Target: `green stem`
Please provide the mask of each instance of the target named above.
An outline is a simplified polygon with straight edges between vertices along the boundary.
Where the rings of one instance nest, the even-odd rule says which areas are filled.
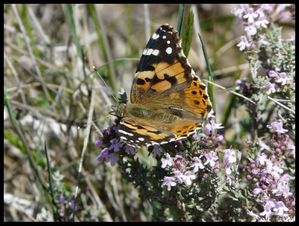
[[[198,35],[199,37],[202,45],[204,56],[206,63],[208,71],[208,81],[212,82],[214,81],[212,72],[211,67],[209,63],[208,57],[205,47],[203,43],[203,41],[199,33]],[[208,85],[208,94],[210,98],[215,114],[216,114],[215,104],[214,99],[213,86],[210,82]]]

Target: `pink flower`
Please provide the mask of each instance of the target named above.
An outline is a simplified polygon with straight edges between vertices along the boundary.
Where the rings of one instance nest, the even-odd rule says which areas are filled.
[[[273,122],[269,125],[266,126],[271,129],[275,132],[279,134],[282,134],[288,132],[288,130],[282,128],[284,127],[282,127],[283,125],[281,121],[275,121]]]
[[[281,72],[279,73],[272,70],[271,69],[268,73],[268,76],[272,78],[275,78],[275,82],[277,83],[281,83],[279,84],[283,85],[287,84],[288,80],[290,80],[285,72]]]
[[[204,134],[209,135],[207,136],[211,136],[213,132],[213,131],[224,128],[225,127],[221,126],[221,123],[215,123],[214,119],[211,119],[210,122],[205,125],[203,129]]]
[[[232,168],[232,163],[235,163],[236,161],[237,160],[235,151],[231,149],[227,149],[225,150],[224,151],[224,156],[223,158],[225,170],[226,175],[229,176],[231,175],[232,171],[231,166]],[[228,179],[230,180],[230,178],[226,178]],[[228,181],[230,182],[232,181]]]
[[[286,22],[292,21],[292,14],[290,12],[286,11],[281,13],[280,12],[279,18],[281,21]]]
[[[274,83],[268,82],[266,86],[266,92],[268,95],[272,93],[275,93],[276,91],[275,87],[276,89],[276,85]]]
[[[247,36],[242,36],[240,37],[241,41],[237,44],[237,47],[239,47],[240,51],[246,50],[245,49],[250,47],[251,45],[246,37]]]
[[[263,216],[269,217],[273,215],[272,208],[274,208],[276,206],[273,200],[270,199],[266,201],[264,205],[264,210],[261,214],[260,212],[260,215]]]
[[[197,171],[200,169],[204,169],[204,166],[200,158],[198,157],[193,157],[193,164],[190,166],[193,167],[193,173],[199,172]]]
[[[171,177],[165,176],[163,180],[163,182],[161,186],[164,187],[162,186],[167,186],[167,190],[169,191],[172,189],[170,188],[176,186],[175,178],[173,177]]]
[[[209,152],[204,154],[204,155],[206,158],[206,163],[205,161],[204,165],[210,164],[211,167],[214,167],[216,163],[217,159],[218,161],[218,156],[217,156],[215,151],[211,151]]]
[[[278,77],[278,73],[276,71],[272,70],[271,69],[268,73],[268,76],[271,78],[277,78]]]
[[[278,74],[278,79],[277,77],[276,83],[281,83],[279,84],[284,85],[288,82],[289,78],[288,78],[286,73],[284,72],[282,72]]]
[[[256,18],[258,18],[259,15],[255,12],[253,8],[248,8],[246,14],[242,17],[245,19],[247,19],[248,23],[252,23],[254,22]]]
[[[252,25],[246,26],[244,29],[248,35],[249,36],[254,36],[257,32],[257,28],[253,23]]]
[[[261,193],[264,193],[264,190],[259,187],[257,187],[253,189],[253,194],[257,195]]]
[[[174,170],[174,176],[177,182],[180,183],[180,184],[184,182],[184,174],[179,170]]]
[[[247,4],[240,4],[239,7],[236,8],[233,13],[239,18],[242,18],[243,16],[243,14],[245,14],[249,7],[249,5]]]
[[[260,27],[267,28],[267,26],[269,23],[269,21],[268,20],[264,18],[265,19],[260,19],[255,22],[254,24],[258,30],[259,29],[262,28]]]
[[[193,172],[189,171],[186,171],[184,174],[183,179],[183,183],[184,181],[185,185],[189,186],[193,183],[192,182],[196,177],[196,176]]]
[[[237,158],[236,157],[236,152],[234,150],[230,149],[226,149],[225,151],[224,149],[224,159],[223,157],[224,161],[228,164],[226,165],[229,165],[236,162]]]
[[[264,36],[260,36],[262,37],[258,40],[258,44],[261,45],[268,45],[269,43],[269,42]]]
[[[216,136],[216,140],[215,138],[216,142],[222,142],[224,140],[224,136],[220,134],[217,134]]]
[[[278,179],[281,175],[283,172],[283,170],[280,165],[276,164],[273,164],[271,167],[269,164],[266,166],[270,166],[269,168],[267,167],[268,172],[276,179]]]
[[[173,160],[169,154],[167,153],[166,152],[165,156],[166,157],[161,159],[162,163],[162,166],[160,167],[165,168],[168,166],[172,166],[174,162],[173,161]]]
[[[273,210],[275,213],[275,215],[281,216],[288,215],[287,213],[289,210],[282,201],[279,201],[275,203],[275,208],[274,206]]]
[[[257,161],[256,159],[257,163],[258,163],[263,166],[264,165],[269,161],[266,155],[266,154],[263,153],[257,156]]]
[[[273,189],[272,192],[277,195],[281,195],[285,197],[291,196],[293,194],[290,191],[289,183],[290,177],[288,174],[285,174],[278,179],[276,188]]]
[[[226,167],[225,170],[226,175],[231,175],[232,171],[233,170],[229,167]]]

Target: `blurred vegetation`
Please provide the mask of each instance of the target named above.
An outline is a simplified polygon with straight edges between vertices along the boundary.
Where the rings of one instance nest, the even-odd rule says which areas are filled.
[[[235,5],[190,5],[164,4],[150,5],[134,4],[120,5],[80,4],[72,5],[38,4],[19,5],[5,4],[4,9],[4,192],[4,221],[46,221],[50,220],[63,221],[150,221],[160,213],[153,212],[151,204],[139,198],[137,190],[121,176],[117,166],[98,163],[97,158],[99,150],[94,143],[101,137],[101,132],[113,120],[109,113],[121,86],[129,93],[131,84],[139,58],[147,42],[146,29],[152,32],[164,22],[178,27],[182,32],[184,50],[194,70],[203,80],[207,80],[208,75],[199,37],[198,31],[203,40],[214,76],[214,82],[228,89],[234,86],[237,79],[249,73],[248,65],[236,45],[242,30],[231,12]],[[226,90],[214,88],[215,113],[218,121],[230,126],[230,118],[235,116],[231,110],[234,97]],[[227,129],[226,140],[234,139],[235,132]],[[147,164],[147,152],[141,152],[138,157]],[[93,65],[99,72],[94,74]]]

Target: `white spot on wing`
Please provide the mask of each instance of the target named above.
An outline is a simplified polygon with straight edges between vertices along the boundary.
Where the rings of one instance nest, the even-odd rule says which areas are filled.
[[[166,51],[167,54],[171,54],[172,52],[172,48],[170,47],[169,46],[166,50]]]
[[[147,53],[145,54],[147,55],[151,55],[153,51],[153,49],[148,49]]]
[[[133,137],[134,135],[131,133],[127,132],[123,130],[119,130],[119,134],[120,133]]]
[[[156,49],[156,51],[155,49],[152,53],[152,55],[158,56],[159,52],[160,51]]]
[[[144,141],[145,139],[141,137],[139,137],[138,140],[140,141]]]
[[[170,44],[170,41],[168,39],[167,44]]]
[[[166,39],[166,36],[165,35],[161,38]]]
[[[152,39],[154,39],[154,40],[159,38],[159,35],[155,33],[152,35]]]

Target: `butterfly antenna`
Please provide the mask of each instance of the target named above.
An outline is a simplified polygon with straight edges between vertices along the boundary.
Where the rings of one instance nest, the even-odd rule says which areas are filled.
[[[109,87],[106,83],[102,76],[100,74],[95,66],[93,66],[93,69],[97,74],[106,87]],[[118,100],[113,94],[113,92],[111,95],[116,102],[118,102]]]

